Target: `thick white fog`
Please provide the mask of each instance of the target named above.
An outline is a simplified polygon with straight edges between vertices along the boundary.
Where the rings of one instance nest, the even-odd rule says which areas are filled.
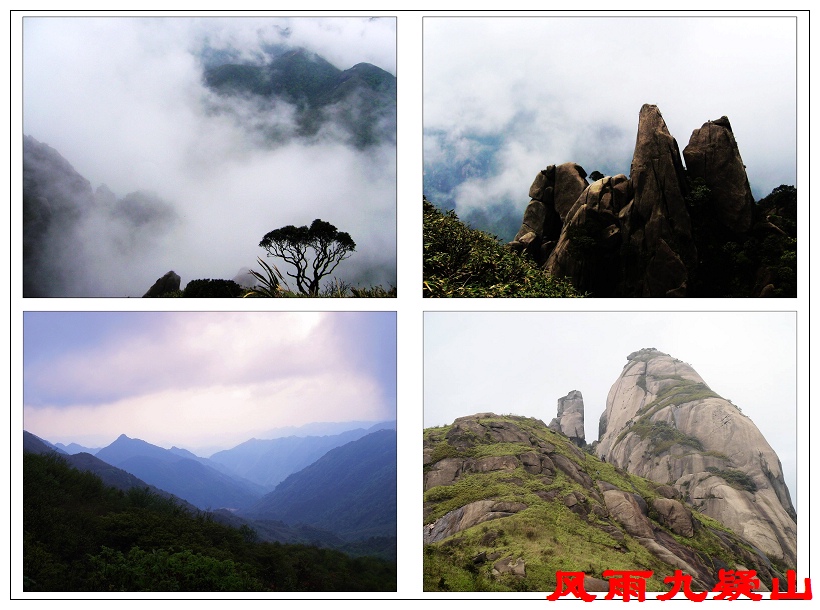
[[[196,278],[233,278],[242,267],[256,267],[256,258],[266,254],[258,245],[265,233],[288,224],[305,225],[320,217],[352,235],[357,251],[337,268],[335,276],[354,285],[396,284],[396,141],[357,149],[328,122],[311,138],[294,137],[294,108],[282,102],[262,108],[244,99],[219,98],[203,84],[202,49],[236,51],[243,60],[262,62],[266,45],[301,46],[322,56],[342,71],[364,61],[395,74],[395,19],[137,18],[24,18],[23,132],[56,150],[96,189],[104,184],[120,199],[135,191],[149,191],[173,209],[136,234],[100,212],[84,220],[79,238],[85,253],[77,258],[84,284],[73,288],[83,296],[140,296],[164,273],[173,269],[185,283]],[[277,144],[260,137],[259,129],[274,129],[283,136]]]
[[[629,174],[641,105],[656,104],[682,151],[694,130],[724,115],[730,119],[755,199],[764,197],[781,184],[796,185],[797,18],[786,16],[741,16],[658,17],[589,15],[581,17],[432,17],[424,21],[424,141],[425,193],[432,201],[466,214],[480,212],[494,216],[507,213],[513,220],[513,235],[520,223],[532,179],[547,165],[574,161],[590,173],[596,169],[607,175]]]

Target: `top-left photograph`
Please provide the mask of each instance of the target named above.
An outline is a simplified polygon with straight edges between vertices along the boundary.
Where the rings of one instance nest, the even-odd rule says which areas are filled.
[[[396,18],[217,18],[53,17],[23,17],[23,297],[396,297]]]

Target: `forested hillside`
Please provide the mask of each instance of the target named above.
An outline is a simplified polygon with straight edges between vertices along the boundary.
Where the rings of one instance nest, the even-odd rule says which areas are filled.
[[[24,591],[396,591],[396,563],[368,557],[352,558],[340,552],[307,546],[256,542],[256,533],[248,526],[236,529],[217,523],[209,512],[191,512],[173,499],[167,499],[137,488],[124,492],[104,485],[97,476],[70,468],[60,456],[24,453],[23,562]]]

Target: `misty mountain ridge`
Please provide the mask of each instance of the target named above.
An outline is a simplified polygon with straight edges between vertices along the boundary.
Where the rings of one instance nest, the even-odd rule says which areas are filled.
[[[266,140],[272,143],[282,143],[294,138],[313,138],[334,133],[333,126],[349,143],[361,148],[385,142],[396,143],[396,77],[372,64],[360,63],[346,70],[339,69],[322,57],[300,47],[274,57],[264,65],[252,63],[228,63],[204,69],[204,83],[221,97],[230,99],[243,98],[253,100],[258,110],[255,120],[246,122],[250,130],[263,132]],[[272,110],[287,114],[292,111],[296,129],[290,132],[286,122],[277,119],[266,123],[258,117]],[[230,107],[218,104],[213,108],[217,112],[229,112],[240,118]],[[293,108],[282,107],[283,102]]]
[[[127,491],[131,489],[147,490],[163,498],[172,498],[181,505],[191,510],[197,510],[194,506],[182,499],[166,491],[144,481],[126,470],[113,466],[89,453],[83,452],[72,454],[65,454],[54,445],[24,430],[23,435],[23,453],[33,453],[41,455],[55,454],[60,456],[68,465],[80,471],[90,472],[100,478],[104,484],[122,491]]]
[[[333,531],[348,538],[396,537],[397,447],[395,430],[384,429],[370,434],[329,451],[305,469],[291,475],[255,504],[239,513],[255,519],[278,519],[290,524],[301,523]]]
[[[114,442],[98,451],[96,457],[132,473],[151,484],[183,498],[202,509],[230,508],[234,509],[252,502],[263,493],[264,489],[239,477],[225,474],[204,458],[190,457],[191,453],[168,450],[138,439],[130,438],[123,433]]]
[[[94,285],[93,270],[111,260],[123,259],[147,248],[155,247],[165,234],[177,224],[178,218],[172,206],[149,191],[134,191],[119,199],[105,184],[93,190],[90,182],[82,176],[53,148],[26,134],[23,141],[23,297],[61,296],[102,296],[101,287]]]
[[[234,475],[218,472],[221,465],[177,447],[167,450],[124,434],[98,452],[102,458],[87,454],[63,455],[65,461],[79,470],[89,471],[101,477],[105,483],[124,490],[133,488],[149,490],[163,497],[175,497],[191,509],[208,511],[217,521],[239,528],[245,526],[255,530],[259,540],[316,545],[357,554],[376,554],[387,558],[395,557],[396,498],[396,463],[395,430],[387,428],[367,434],[341,447],[337,447],[301,472],[291,474],[282,490],[263,497],[267,489]],[[32,434],[24,431],[24,453],[58,454],[61,450]],[[330,476],[332,483],[324,481],[317,497],[315,479]],[[240,509],[258,504],[264,508],[251,514]],[[301,516],[288,508],[295,505],[304,509]],[[273,501],[282,505],[278,510],[268,505]],[[310,510],[304,507],[315,502],[321,505]]]
[[[142,296],[149,286],[149,294],[168,277],[175,276],[176,284],[167,291],[178,297],[181,277],[172,271],[158,280],[154,269],[132,263],[146,260],[144,256],[159,257],[161,268],[172,264],[167,257],[173,255],[172,232],[185,229],[185,221],[177,212],[175,206],[149,191],[134,191],[119,199],[104,183],[94,191],[90,182],[82,176],[54,148],[25,135],[23,162],[23,297],[81,297]],[[228,280],[186,278],[185,282],[212,297],[239,296],[243,291],[240,285]],[[371,282],[375,267],[370,266],[359,274],[359,281]],[[245,266],[236,279],[246,285],[253,284]],[[230,287],[227,294],[216,294],[212,285]],[[258,236],[250,236],[248,242],[253,245]],[[189,296],[203,296],[195,291]]]
[[[233,474],[266,487],[271,490],[289,475],[299,471],[316,461],[330,450],[382,429],[396,429],[395,421],[377,423],[366,429],[362,428],[347,429],[337,434],[329,434],[321,436],[289,436],[270,439],[251,439],[233,448],[215,453],[209,457],[211,461],[219,464]],[[311,424],[303,430],[333,429],[346,424]]]
[[[212,190],[192,189],[186,179],[199,181],[216,156],[229,165],[238,160],[238,170],[219,172],[221,183],[230,185],[228,192],[263,192],[270,188],[253,183],[259,178],[242,178],[246,172],[255,173],[257,161],[269,162],[271,174],[290,161],[278,158],[275,150],[287,143],[305,154],[309,164],[315,160],[314,173],[337,172],[338,192],[354,181],[356,193],[382,187],[384,172],[368,177],[395,155],[396,131],[396,77],[378,67],[361,63],[343,71],[305,49],[269,48],[264,65],[233,63],[249,61],[243,54],[214,50],[201,65],[202,91],[185,102],[190,105],[176,110],[196,116],[217,140],[211,144],[227,146],[221,153],[211,146],[181,144],[168,155],[182,158],[158,183],[156,176],[121,196],[101,182],[117,180],[118,170],[107,169],[96,187],[71,164],[91,161],[75,151],[71,162],[33,133],[23,135],[23,297],[79,297],[140,296],[169,268],[183,273],[186,283],[198,278],[226,278],[254,262],[259,238],[274,227],[272,217],[297,224],[321,217],[352,233],[357,243],[357,263],[347,265],[342,278],[350,285],[395,284],[394,260],[387,268],[383,263],[386,250],[378,245],[387,233],[382,227],[368,238],[351,209],[329,215],[332,197],[316,201],[296,215],[287,203],[255,201],[250,208],[243,208],[242,226],[258,226],[251,234],[236,237],[237,228],[216,220],[230,213],[224,206],[238,203],[212,203]],[[208,255],[183,254],[186,240],[224,240],[225,232],[235,234],[218,248],[234,257],[224,261],[210,249]],[[143,152],[139,161],[165,168],[164,155]],[[394,185],[385,183],[385,196],[362,204],[376,208],[393,197]],[[362,174],[340,169],[359,161],[365,166]],[[180,138],[164,133],[173,149]],[[203,219],[210,234],[202,235]]]
[[[358,428],[362,428],[370,431],[374,431],[383,428],[396,428],[396,420],[390,421],[358,421],[336,422],[313,422],[299,426],[290,426],[275,428],[266,431],[261,435],[261,438],[270,440],[288,436],[324,436],[337,434]]]
[[[55,443],[55,447],[59,448],[62,451],[70,455],[81,453],[86,453],[94,455],[100,450],[100,447],[91,448],[83,446],[73,442],[67,445],[57,442],[59,443]]]

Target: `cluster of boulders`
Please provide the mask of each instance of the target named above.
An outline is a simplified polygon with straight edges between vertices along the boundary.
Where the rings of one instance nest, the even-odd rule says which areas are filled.
[[[708,207],[709,221],[732,236],[741,236],[752,230],[754,200],[729,120],[725,117],[706,123],[694,132],[683,153],[686,163],[685,170],[677,143],[670,133],[658,107],[646,104],[640,110],[637,139],[629,175],[605,176],[589,185],[585,170],[575,162],[549,166],[536,176],[529,193],[531,199],[525,211],[521,228],[509,246],[516,251],[526,254],[549,274],[569,278],[580,292],[599,297],[642,297],[693,296],[692,277],[701,263],[698,256],[699,239],[714,239],[713,235],[699,237],[693,234],[692,209],[694,202]],[[706,201],[690,198],[694,184]],[[756,286],[754,296],[760,296],[766,286]]]

